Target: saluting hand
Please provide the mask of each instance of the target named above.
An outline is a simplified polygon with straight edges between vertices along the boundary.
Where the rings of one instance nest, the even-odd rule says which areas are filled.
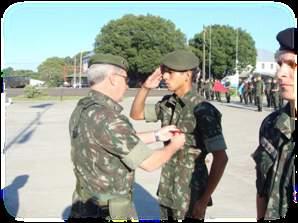
[[[143,87],[147,88],[148,89],[152,89],[158,87],[160,82],[162,79],[162,74],[160,68],[160,67],[156,69],[146,80],[143,85]]]

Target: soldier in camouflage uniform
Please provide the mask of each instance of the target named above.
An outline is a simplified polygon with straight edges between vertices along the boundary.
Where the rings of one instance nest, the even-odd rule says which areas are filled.
[[[253,89],[252,92],[252,97],[255,105],[257,106],[256,91],[256,90],[257,76],[256,78],[255,76],[252,80]]]
[[[265,88],[265,92],[267,103],[267,107],[271,107],[272,101],[272,92],[271,94],[272,86],[272,80],[273,79],[269,78],[268,79],[266,82]]]
[[[227,92],[225,94],[227,102],[228,103],[230,103],[231,96],[230,92],[230,88],[231,84],[229,80],[228,82],[225,83],[225,87],[227,88]]]
[[[186,134],[186,141],[183,152],[179,152],[174,155],[169,162],[163,166],[157,194],[159,198],[161,214],[161,219],[182,219],[189,217],[203,219],[207,205],[211,205],[211,196],[222,176],[228,159],[225,151],[226,146],[221,127],[221,114],[213,105],[199,97],[197,93],[192,87],[193,74],[192,70],[198,66],[198,58],[193,54],[187,51],[178,50],[166,55],[162,60],[161,67],[156,69],[155,71],[145,82],[135,98],[130,114],[133,119],[151,121],[155,122],[161,120],[162,126],[174,124]],[[163,96],[163,99],[154,105],[145,104],[146,98],[151,89],[156,88],[162,77],[165,80],[168,90],[175,94]],[[208,171],[205,162],[205,158],[208,153],[213,154],[213,160],[210,174],[208,175]]]
[[[245,104],[248,104],[248,96],[249,88],[248,79],[245,79],[244,81],[243,92],[242,90],[243,99]]]
[[[254,88],[252,81],[249,81],[248,84],[248,95],[249,103],[252,104],[253,102],[253,90],[254,92],[253,86]]]
[[[211,100],[214,100],[215,94],[215,92],[213,90],[214,83],[214,79],[212,78],[210,78],[210,82],[211,92]]]
[[[212,84],[209,79],[206,79],[205,84],[205,92],[206,98],[207,100],[211,100],[211,96]]]
[[[199,95],[204,95],[202,94],[203,90],[204,81],[202,77],[198,79],[197,86],[197,90]]]
[[[257,75],[256,78],[255,92],[256,96],[256,104],[258,108],[258,111],[261,112],[262,110],[263,98],[264,88],[264,84],[262,80],[260,75]]]
[[[264,218],[269,220],[278,219],[285,217],[294,191],[294,179],[295,175],[294,162],[294,152],[295,142],[294,138],[295,132],[295,119],[297,119],[297,112],[295,103],[296,97],[295,88],[297,91],[297,86],[295,80],[295,76],[297,76],[297,45],[294,45],[294,36],[297,36],[297,28],[290,28],[280,32],[277,36],[280,46],[276,59],[280,67],[277,72],[277,77],[279,82],[282,95],[288,102],[286,106],[275,111],[265,118],[260,128],[259,141],[259,146],[252,156],[256,163],[257,180],[256,181],[257,195],[256,199],[257,203],[257,218],[260,219]]]
[[[108,54],[99,54],[90,58],[88,73],[88,78],[91,88],[91,90],[88,95],[79,101],[71,116],[69,124],[69,129],[72,149],[71,150],[71,156],[74,166],[74,171],[76,178],[76,186],[73,196],[73,204],[71,210],[70,218],[74,218],[91,217],[95,218],[99,217],[107,219],[129,219],[136,216],[132,200],[132,191],[135,170],[138,166],[147,171],[151,171],[158,168],[168,160],[178,149],[182,148],[185,141],[185,135],[181,134],[173,137],[172,131],[179,131],[175,126],[167,126],[156,132],[136,133],[128,118],[121,114],[123,108],[119,103],[122,99],[124,93],[127,89],[127,62],[121,57]],[[151,150],[145,145],[159,140],[167,142],[170,138],[171,140],[167,146],[160,150]]]
[[[279,104],[280,91],[279,90],[279,84],[277,82],[277,78],[274,78],[273,80],[271,92],[273,93],[271,93],[272,95],[272,100],[273,98],[272,102],[274,109],[278,109],[280,107]]]

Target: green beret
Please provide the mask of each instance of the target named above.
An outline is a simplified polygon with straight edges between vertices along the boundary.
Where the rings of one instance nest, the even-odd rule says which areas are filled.
[[[122,57],[121,56],[117,56],[110,54],[97,54],[93,56],[89,59],[88,67],[89,67],[94,64],[110,64],[121,68],[127,71],[129,66],[127,61]]]
[[[178,71],[182,71],[191,70],[199,66],[199,59],[191,52],[183,50],[177,50],[165,55],[166,56],[162,59],[161,63],[170,69]]]

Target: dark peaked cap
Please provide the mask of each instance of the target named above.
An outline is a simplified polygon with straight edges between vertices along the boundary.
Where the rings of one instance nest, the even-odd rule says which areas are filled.
[[[199,59],[191,52],[183,50],[177,50],[165,55],[166,56],[162,59],[161,63],[170,69],[178,71],[182,71],[191,70],[199,66]]]
[[[88,67],[89,67],[94,64],[110,64],[121,68],[127,71],[129,66],[127,61],[122,57],[121,56],[117,56],[110,54],[97,54],[93,56],[89,59]]]
[[[295,51],[296,54],[297,52],[297,44],[295,44],[295,36],[297,36],[297,28],[288,28],[282,31],[277,34],[276,38],[278,41],[280,45],[280,46],[279,50],[284,50]]]

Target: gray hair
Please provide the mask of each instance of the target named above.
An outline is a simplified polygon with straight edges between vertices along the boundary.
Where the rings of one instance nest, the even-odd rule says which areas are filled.
[[[280,56],[283,54],[291,52],[292,52],[294,51],[284,50],[278,50],[277,52],[276,50],[275,56],[275,60],[278,61]]]
[[[93,64],[88,68],[87,73],[88,81],[90,85],[91,86],[95,84],[97,84],[101,82],[112,72],[116,73],[121,71],[121,68],[117,67],[113,65],[107,64]]]

